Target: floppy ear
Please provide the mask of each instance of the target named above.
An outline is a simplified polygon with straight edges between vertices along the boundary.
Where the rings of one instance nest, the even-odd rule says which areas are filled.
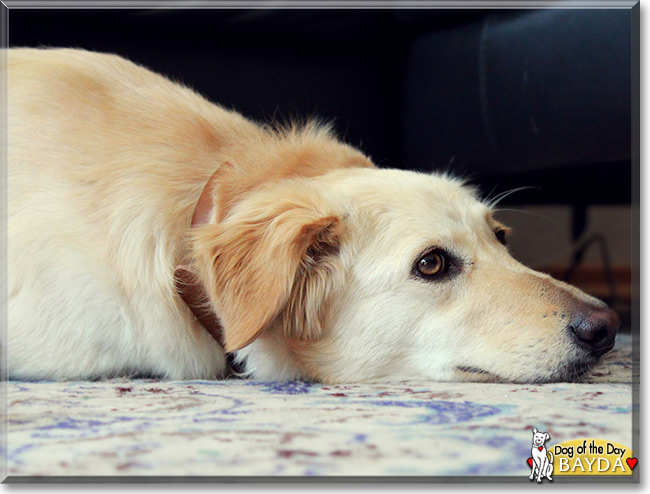
[[[302,339],[314,339],[320,335],[319,310],[326,297],[330,280],[328,275],[339,244],[342,225],[340,218],[327,210],[315,191],[306,190],[304,185],[296,188],[278,187],[269,189],[243,200],[221,223],[204,225],[196,229],[193,236],[194,268],[202,281],[223,327],[226,352],[232,352],[247,346],[284,312],[283,320],[287,336]]]
[[[550,440],[550,435],[547,433],[545,433],[545,437],[546,441]]]

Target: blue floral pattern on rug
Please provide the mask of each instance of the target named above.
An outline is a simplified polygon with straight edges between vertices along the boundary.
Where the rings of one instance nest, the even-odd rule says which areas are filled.
[[[91,382],[7,382],[8,409],[7,466],[9,476],[85,475],[274,476],[457,476],[488,475],[527,476],[532,427],[551,433],[551,444],[582,437],[601,437],[632,447],[632,374],[630,338],[619,337],[618,347],[583,383],[557,383],[542,385],[490,384],[417,381],[380,384],[328,385],[298,382],[275,383],[238,380],[188,382],[119,379]]]

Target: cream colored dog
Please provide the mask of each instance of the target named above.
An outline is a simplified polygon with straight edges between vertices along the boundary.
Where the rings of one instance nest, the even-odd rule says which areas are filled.
[[[491,208],[458,180],[444,176],[377,168],[360,152],[336,140],[327,129],[313,124],[281,130],[261,126],[209,102],[192,91],[116,56],[64,49],[20,49],[8,51],[9,234],[8,249],[8,365],[11,378],[73,379],[145,373],[173,379],[220,378],[227,374],[226,352],[233,352],[249,376],[269,380],[306,379],[336,382],[400,379],[545,381],[571,379],[587,371],[613,344],[619,319],[604,304],[568,285],[518,264],[504,248],[506,228],[493,219]],[[199,319],[213,315],[220,334],[211,336]]]

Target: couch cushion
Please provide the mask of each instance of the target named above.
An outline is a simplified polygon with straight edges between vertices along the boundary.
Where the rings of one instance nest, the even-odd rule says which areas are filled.
[[[409,166],[425,169],[446,167],[450,161],[463,172],[472,172],[480,175],[572,165],[618,162],[631,159],[631,11],[622,9],[596,10],[549,9],[536,11],[494,12],[476,21],[450,30],[437,30],[420,36],[411,46],[404,88],[403,115],[404,152]]]

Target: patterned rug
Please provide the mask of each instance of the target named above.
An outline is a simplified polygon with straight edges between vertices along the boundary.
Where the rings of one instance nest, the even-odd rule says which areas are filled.
[[[559,383],[540,385],[491,384],[414,381],[387,384],[331,386],[296,382],[270,383],[239,380],[199,381],[112,380],[96,382],[6,382],[8,407],[7,468],[11,480],[19,476],[486,476],[528,476],[532,427],[549,432],[552,444],[575,438],[599,437],[632,447],[632,392],[631,337],[621,334],[616,347],[583,383]]]

